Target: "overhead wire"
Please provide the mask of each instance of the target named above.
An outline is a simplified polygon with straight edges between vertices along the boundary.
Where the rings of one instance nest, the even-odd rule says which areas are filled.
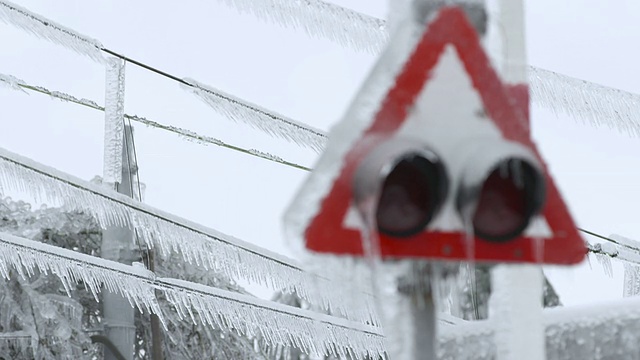
[[[243,122],[272,136],[276,136],[314,150],[320,152],[326,140],[326,136],[322,131],[250,102],[206,85],[195,80],[179,77],[149,65],[106,47],[96,40],[76,32],[6,0],[0,0],[0,20],[24,30],[39,37],[69,48],[103,64],[106,60],[102,53],[118,58],[179,83],[182,87],[187,88],[216,111],[231,120]]]
[[[208,136],[196,133],[190,130],[170,125],[163,124],[140,116],[134,115],[124,114],[124,117],[130,121],[134,121],[154,128],[170,132],[203,145],[215,145],[280,164],[301,170],[308,171],[312,170],[308,167],[290,161],[285,160],[275,155],[253,149],[249,149],[227,143],[221,140]],[[47,95],[54,98],[104,112],[105,110],[103,106],[98,105],[95,101],[82,98],[78,98],[69,94],[57,91],[53,91],[40,86],[29,84],[20,79],[14,78],[17,81],[16,85],[24,89]],[[5,81],[1,76],[0,82]]]

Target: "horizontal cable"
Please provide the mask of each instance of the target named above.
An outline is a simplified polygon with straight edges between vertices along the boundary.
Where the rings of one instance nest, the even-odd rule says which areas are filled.
[[[0,20],[29,32],[39,37],[69,48],[102,63],[107,62],[103,56],[95,56],[96,49],[108,54],[119,58],[177,82],[192,92],[217,112],[222,115],[237,122],[242,122],[271,135],[276,136],[314,150],[320,152],[326,141],[326,136],[319,130],[252,103],[190,79],[184,79],[136,60],[105,47],[99,42],[55,23],[40,15],[5,0],[0,0]]]
[[[155,274],[141,267],[130,266],[0,232],[0,268],[0,275],[10,279],[8,266],[14,267],[23,278],[37,270],[57,275],[68,290],[72,284],[83,282],[96,298],[104,284],[109,291],[117,292],[130,299],[135,300],[137,305],[160,316],[164,321],[154,289],[160,290],[181,316],[189,315],[194,322],[198,319],[204,324],[228,331],[236,331],[251,338],[261,336],[271,345],[281,345],[299,348],[309,354],[345,356],[349,354],[361,359],[370,356],[378,357],[384,354],[384,340],[380,328],[352,322],[331,316],[251,297],[245,295],[181,280],[166,278],[156,278]]]
[[[383,50],[388,38],[388,26],[385,20],[374,17],[343,7],[320,0],[297,1],[293,0],[227,0],[220,2],[242,12],[247,11],[262,19],[296,29],[302,29],[309,35],[326,38],[345,46],[360,50],[364,49],[377,53]],[[576,119],[588,122],[592,125],[605,125],[632,136],[640,136],[640,95],[609,87],[531,66],[528,66],[530,89],[533,102],[556,113],[564,113]],[[345,28],[358,30],[344,32]]]
[[[230,149],[263,159],[278,163],[305,171],[310,171],[310,168],[285,160],[275,155],[257,150],[244,148],[226,143],[218,139],[208,136],[198,134],[190,130],[174,126],[159,123],[141,116],[124,114],[124,117],[133,121],[155,128],[176,134],[185,139],[196,142],[203,145],[214,145]],[[57,99],[83,106],[100,111],[104,111],[104,107],[97,104],[95,101],[77,97],[63,92],[49,90],[41,86],[33,85],[26,83],[25,81],[10,75],[0,74],[0,82],[9,87],[15,90],[29,90],[50,96]]]
[[[231,120],[244,122],[263,131],[321,152],[326,142],[326,135],[320,131],[311,127],[192,80],[186,80],[104,47],[97,41],[56,24],[45,18],[4,0],[0,0],[0,19],[10,24],[94,58],[95,48],[177,82],[192,91],[215,110]],[[577,119],[587,120],[596,125],[604,124],[632,135],[640,135],[640,95],[631,93],[530,66],[529,77],[533,102],[557,112],[563,112]],[[247,9],[266,20],[283,22],[306,30],[309,34],[332,38],[344,45],[359,46],[380,52],[388,38],[386,21],[320,0],[307,0],[301,3],[290,0],[266,0],[262,3],[252,0],[232,0],[225,3],[243,11]],[[353,27],[363,30],[353,31],[344,31]],[[337,40],[344,35],[349,41]],[[58,33],[62,35],[64,42],[58,39]],[[334,29],[337,34],[329,35]],[[268,125],[272,120],[275,126]]]
[[[29,193],[39,202],[63,202],[66,208],[85,212],[93,216],[103,228],[110,226],[135,227],[146,246],[159,248],[162,256],[167,257],[174,253],[180,254],[187,262],[220,272],[232,279],[243,279],[252,283],[258,283],[277,291],[294,292],[304,299],[352,320],[377,323],[373,297],[364,287],[359,293],[339,282],[339,278],[330,278],[306,272],[298,263],[284,256],[160,210],[103,187],[83,181],[70,175],[8,151],[0,149],[0,189]],[[356,297],[352,303],[345,300],[345,293]]]

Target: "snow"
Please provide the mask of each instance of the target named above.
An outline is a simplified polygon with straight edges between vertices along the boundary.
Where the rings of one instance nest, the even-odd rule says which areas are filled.
[[[110,183],[122,183],[124,131],[124,108],[125,86],[125,62],[118,58],[110,57],[107,61],[106,72],[105,107],[104,158],[103,167],[104,165],[103,176],[104,181]]]
[[[307,353],[317,355],[351,356],[355,359],[364,359],[368,356],[378,357],[383,355],[385,348],[384,339],[379,328],[305,310],[181,280],[166,278],[156,278],[153,273],[138,265],[130,266],[0,232],[0,275],[9,278],[9,267],[15,268],[23,279],[31,275],[37,270],[58,276],[68,292],[77,283],[83,283],[98,301],[98,294],[103,286],[109,291],[120,293],[141,311],[145,310],[157,314],[164,323],[154,290],[160,290],[183,318],[189,316],[192,320],[226,331],[236,331],[251,338],[261,336],[272,346],[281,345],[298,348]],[[64,300],[58,298],[55,302],[65,306]]]
[[[0,0],[0,21],[10,24],[36,36],[68,48],[97,62],[104,63],[105,59],[101,52],[102,44],[96,40],[85,36],[30,11],[24,8],[5,0]]]
[[[183,80],[190,85],[182,85],[184,89],[195,94],[208,105],[216,111],[235,122],[244,123],[269,134],[295,143],[301,146],[307,147],[319,152],[323,149],[326,137],[321,131],[254,104],[248,102],[219,90],[198,82],[189,78]]]
[[[332,278],[311,275],[291,259],[217,231],[167,213],[95,184],[89,183],[0,148],[0,190],[28,193],[38,202],[53,203],[63,203],[66,209],[84,211],[93,216],[101,227],[116,226],[133,226],[144,242],[150,248],[158,248],[160,255],[167,257],[176,252],[186,261],[220,273],[232,279],[243,279],[249,282],[267,286],[274,290],[297,293],[301,298],[353,320],[378,322],[369,310],[373,308],[371,296],[360,296],[356,307],[344,301],[344,294],[351,294],[352,288],[345,282],[336,281]]]

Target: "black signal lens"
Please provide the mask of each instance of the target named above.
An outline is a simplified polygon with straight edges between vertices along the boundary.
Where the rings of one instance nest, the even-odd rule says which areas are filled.
[[[542,206],[544,199],[544,179],[538,170],[529,162],[517,159],[506,159],[493,168],[484,182],[481,186],[472,220],[475,235],[488,241],[503,242],[517,237],[527,228],[532,217],[538,213]]]
[[[443,166],[438,162],[434,162],[418,154],[407,154],[394,164],[383,181],[376,213],[376,219],[379,232],[394,237],[408,237],[423,231],[427,225],[432,219],[442,203],[446,194],[446,177]]]

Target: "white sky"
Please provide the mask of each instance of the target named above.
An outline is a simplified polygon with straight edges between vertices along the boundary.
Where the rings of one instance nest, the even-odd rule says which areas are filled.
[[[374,55],[352,51],[323,39],[310,38],[303,33],[259,21],[251,15],[240,15],[215,0],[186,0],[179,2],[104,0],[88,2],[77,0],[14,0],[22,6],[102,42],[108,48],[181,77],[189,77],[326,131],[338,120],[374,62]],[[147,186],[146,201],[152,205],[278,252],[289,254],[281,234],[281,214],[307,173],[219,147],[193,144],[159,130],[135,126],[141,179]],[[605,128],[595,128],[533,106],[534,135],[580,227],[605,235],[616,233],[640,240],[636,210],[640,201],[640,140]],[[601,1],[595,0],[527,1],[527,24],[529,60],[532,65],[640,94],[637,72],[640,2],[629,0]],[[29,96],[0,88],[0,102],[3,116],[0,146],[85,179],[102,174],[103,113],[35,94]],[[197,131],[236,145],[267,151],[291,161],[312,167],[317,154],[224,119],[172,81],[128,64],[126,78],[126,112]],[[104,103],[104,68],[84,57],[0,23],[0,73],[11,74],[34,84]],[[548,272],[566,304],[592,303],[622,297],[622,265],[614,263],[615,279],[608,279],[597,262],[590,271],[588,265]],[[386,16],[386,2],[382,0],[332,1],[381,18]]]

